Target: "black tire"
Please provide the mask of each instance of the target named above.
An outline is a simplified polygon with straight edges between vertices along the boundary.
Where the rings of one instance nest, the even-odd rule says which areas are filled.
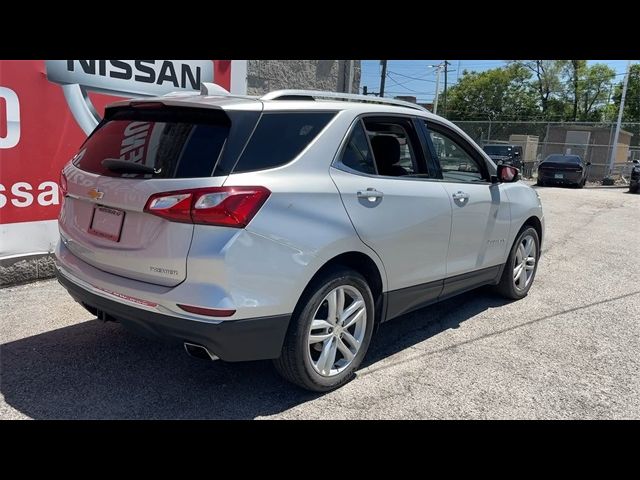
[[[537,179],[536,185],[539,186],[544,186],[544,182],[540,179]]]
[[[375,315],[373,295],[365,278],[356,271],[343,267],[338,266],[332,268],[316,279],[309,285],[301,297],[291,319],[290,325],[284,341],[281,356],[273,361],[276,370],[287,380],[305,389],[318,392],[325,392],[338,388],[351,380],[367,352],[374,329]],[[308,336],[311,322],[316,311],[325,298],[332,290],[342,285],[355,287],[363,297],[365,304],[367,318],[364,337],[357,353],[350,365],[341,372],[333,376],[322,376],[313,368],[308,352]]]
[[[583,180],[579,182],[576,186],[578,189],[582,189],[585,185],[586,183],[586,179],[583,179]]]
[[[640,184],[637,183],[629,188],[629,193],[638,193],[640,190]]]
[[[503,296],[509,299],[518,300],[524,298],[528,293],[535,279],[540,256],[540,243],[538,233],[533,227],[525,226],[518,235],[511,249],[500,280],[496,287],[496,291]],[[536,253],[536,261],[531,279],[528,285],[522,290],[516,288],[513,278],[517,249],[523,239],[526,235],[531,235],[535,241]]]

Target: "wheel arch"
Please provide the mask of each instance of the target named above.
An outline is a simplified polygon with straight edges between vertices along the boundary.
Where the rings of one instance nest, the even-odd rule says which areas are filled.
[[[376,313],[375,318],[375,322],[376,326],[380,324],[384,310],[383,299],[383,293],[385,285],[382,272],[376,262],[368,255],[359,251],[348,251],[335,256],[324,263],[316,272],[307,283],[300,297],[303,298],[316,280],[332,269],[338,267],[345,267],[353,270],[361,274],[368,283],[373,295]],[[298,304],[295,309],[298,310],[299,306]]]
[[[533,215],[526,219],[520,228],[516,236],[517,237],[524,228],[531,227],[535,229],[538,235],[539,239],[539,243],[540,249],[542,248],[543,238],[543,229],[541,220],[537,216]]]

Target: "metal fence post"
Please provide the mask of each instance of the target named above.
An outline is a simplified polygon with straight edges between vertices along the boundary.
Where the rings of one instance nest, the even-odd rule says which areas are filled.
[[[542,161],[547,155],[547,146],[549,139],[549,133],[550,123],[547,123],[545,136],[543,144],[543,150]]]

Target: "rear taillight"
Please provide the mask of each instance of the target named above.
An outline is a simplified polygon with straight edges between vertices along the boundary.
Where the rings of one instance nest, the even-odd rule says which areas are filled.
[[[179,222],[192,223],[191,214],[191,209],[193,194],[185,192],[176,192],[174,193],[167,193],[155,194],[150,197],[146,204],[144,211],[174,221]]]
[[[263,187],[214,187],[208,188],[158,193],[150,196],[143,211],[177,222],[224,226],[242,228],[248,224],[268,198],[271,192]]]
[[[61,191],[63,196],[67,196],[66,195],[68,191],[68,184],[66,176],[64,173],[64,170],[61,170],[60,176],[60,180],[59,182]]]

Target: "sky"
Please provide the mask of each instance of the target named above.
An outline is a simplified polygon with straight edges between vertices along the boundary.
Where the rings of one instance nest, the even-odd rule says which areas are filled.
[[[385,85],[385,96],[390,97],[401,95],[409,95],[417,97],[418,102],[433,102],[436,84],[436,70],[435,66],[444,60],[387,60],[387,77]],[[505,60],[449,60],[448,86],[453,85],[465,69],[471,71],[481,71],[506,65]],[[362,94],[362,87],[367,86],[369,92],[379,92],[381,71],[380,60],[362,60],[362,71],[360,89]],[[588,64],[599,63],[604,63],[610,66],[616,73],[616,79],[621,81],[625,72],[627,60],[588,60]],[[441,92],[444,85],[444,73],[441,73],[439,88]]]

